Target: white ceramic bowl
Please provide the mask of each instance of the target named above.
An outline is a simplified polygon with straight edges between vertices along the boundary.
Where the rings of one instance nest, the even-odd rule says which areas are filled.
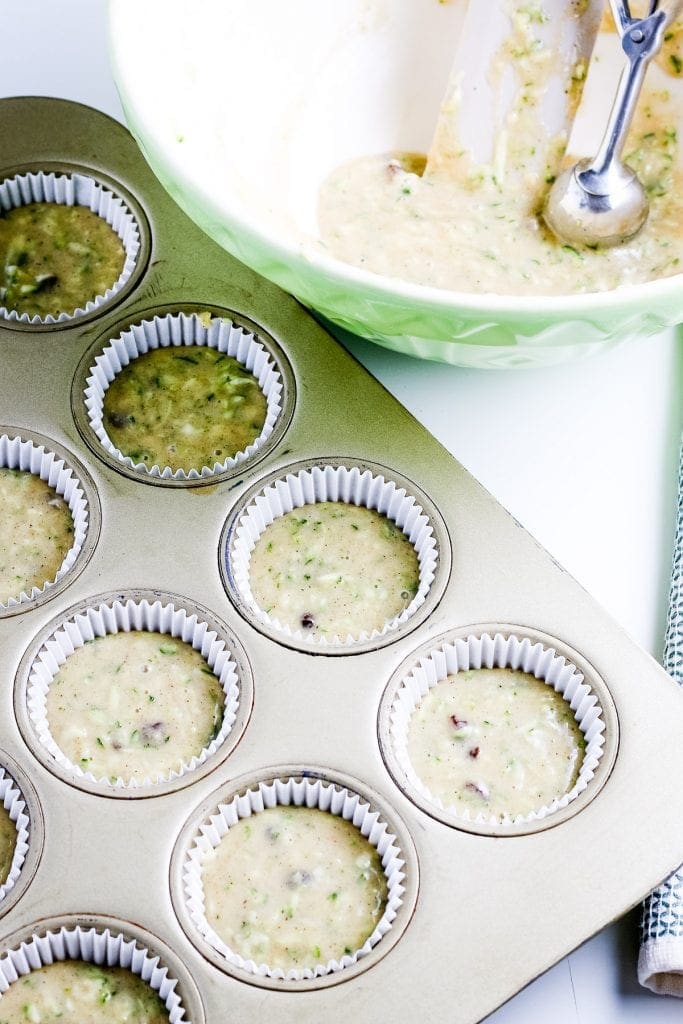
[[[129,124],[154,171],[174,198],[197,223],[232,254],[340,326],[411,355],[470,366],[523,366],[556,363],[683,322],[683,279],[679,276],[604,293],[549,297],[475,295],[438,290],[375,275],[329,257],[316,246],[316,204],[320,182],[341,162],[361,155],[394,150],[426,151],[452,60],[466,0],[343,0],[205,0],[191,5],[185,0],[111,0],[111,33],[115,73]],[[593,125],[584,126],[582,144],[592,146],[612,90],[615,62],[603,58],[592,81],[593,94],[603,102]],[[665,86],[679,90],[683,83],[666,77]]]

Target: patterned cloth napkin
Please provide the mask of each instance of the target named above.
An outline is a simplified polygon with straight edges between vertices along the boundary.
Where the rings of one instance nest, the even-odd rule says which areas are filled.
[[[644,901],[642,909],[638,974],[640,983],[655,992],[683,997],[683,865]],[[674,552],[669,610],[664,653],[664,667],[679,684],[683,686],[683,449],[682,445],[679,466],[679,483],[678,516]]]

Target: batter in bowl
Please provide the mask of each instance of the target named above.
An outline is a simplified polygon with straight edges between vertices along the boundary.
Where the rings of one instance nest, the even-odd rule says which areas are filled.
[[[322,185],[319,209],[320,236],[325,249],[338,259],[386,277],[459,292],[526,295],[547,295],[605,291],[621,286],[680,274],[683,255],[683,175],[678,165],[678,134],[665,91],[647,97],[638,116],[639,128],[631,132],[625,158],[639,175],[650,200],[650,215],[643,230],[632,240],[611,250],[563,245],[538,218],[552,178],[539,190],[537,204],[530,210],[508,201],[495,182],[482,178],[452,179],[422,176],[425,158],[415,154],[389,154],[359,158],[337,169]]]
[[[100,966],[80,961],[63,961],[44,966],[18,978],[0,998],[0,1024],[102,1024],[168,1024],[168,1013],[156,991],[138,976],[125,968]]]
[[[155,780],[189,762],[213,741],[222,726],[225,696],[221,684],[200,653],[189,644],[160,633],[132,631],[98,637],[79,648],[65,661],[49,686],[46,702],[47,723],[56,745],[74,765],[100,779]]]
[[[467,809],[471,817],[482,813],[496,817],[525,815],[546,805],[571,790],[578,778],[586,743],[569,703],[549,685],[527,673],[508,669],[477,669],[451,675],[430,688],[412,714],[408,730],[407,755],[416,774],[432,795],[461,814]]]
[[[32,473],[14,469],[0,468],[0,521],[3,527],[0,536],[0,602],[6,605],[10,598],[18,598],[23,591],[29,595],[33,587],[41,588],[46,583],[54,580],[74,542],[74,526],[72,514],[67,504],[52,487]]]
[[[387,883],[378,852],[351,823],[338,816],[313,808],[278,806],[239,820],[230,828],[217,847],[206,855],[202,868],[206,920],[229,948],[246,959],[284,969],[311,967],[357,952],[371,935],[384,912],[387,895]]]
[[[274,520],[258,538],[251,556],[249,576],[253,597],[260,608],[282,625],[316,638],[354,637],[374,629],[381,630],[385,623],[408,607],[417,593],[419,582],[419,568],[417,554],[409,539],[395,523],[377,511],[341,502],[321,502],[302,506]]]
[[[492,64],[491,81],[497,82],[514,68],[522,84],[498,138],[499,146],[490,163],[476,162],[458,136],[450,137],[440,160],[431,151],[425,173],[425,156],[400,152],[361,156],[335,169],[323,183],[319,194],[318,217],[320,246],[333,257],[384,277],[456,292],[501,295],[559,295],[600,292],[681,274],[683,255],[683,175],[678,138],[682,107],[670,89],[671,79],[652,68],[624,152],[625,161],[637,172],[650,200],[650,215],[642,231],[628,242],[611,249],[563,244],[545,225],[541,215],[547,194],[562,166],[567,140],[565,132],[556,137],[543,166],[538,170],[535,136],[556,60],[551,48],[541,43],[539,28],[546,17],[544,4],[507,0],[515,27]],[[680,26],[674,23],[668,30],[659,64],[673,77],[683,72]],[[577,101],[588,73],[585,61],[577,64],[569,89],[577,89]],[[450,101],[456,112],[460,99],[456,81]],[[590,75],[585,98],[590,108]]]

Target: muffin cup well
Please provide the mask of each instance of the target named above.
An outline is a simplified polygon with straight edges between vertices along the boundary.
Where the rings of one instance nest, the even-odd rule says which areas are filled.
[[[154,937],[137,929],[128,929],[125,923],[103,918],[101,923],[67,923],[69,919],[65,917],[60,925],[60,919],[48,922],[48,928],[36,926],[35,931],[10,937],[8,944],[16,943],[15,948],[9,948],[0,958],[0,1013],[2,1005],[2,994],[20,978],[39,968],[61,961],[72,960],[95,964],[102,967],[122,967],[137,975],[157,993],[169,1014],[169,1024],[180,1024],[188,1020],[179,987],[179,980],[164,962],[165,958],[147,946],[146,941],[154,945]],[[187,992],[193,1005],[192,1024],[201,1024],[203,1017],[198,997],[190,988],[190,983],[184,979],[183,994]]]
[[[567,656],[560,653],[552,646],[523,634],[485,632],[477,635],[468,634],[425,649],[399,671],[385,693],[380,711],[379,732],[384,754],[395,780],[408,797],[429,813],[448,824],[486,833],[513,834],[519,831],[535,831],[549,818],[562,811],[584,794],[598,772],[604,775],[603,755],[609,738],[610,755],[604,762],[610,762],[617,738],[607,736],[603,705],[611,706],[610,696],[597,677],[588,681],[584,672]],[[420,702],[430,689],[448,676],[463,671],[482,668],[508,668],[530,674],[550,686],[567,701],[586,742],[578,779],[572,789],[528,814],[487,815],[483,811],[472,817],[468,810],[460,813],[454,806],[445,806],[421,781],[410,761],[407,746],[410,719]]]
[[[87,174],[76,172],[69,174],[39,171],[19,174],[0,182],[0,209],[4,212],[34,203],[51,203],[60,205],[85,207],[106,221],[122,242],[125,254],[124,265],[119,277],[104,294],[92,297],[83,307],[42,318],[37,314],[31,316],[6,307],[0,303],[0,319],[21,324],[38,325],[61,324],[89,314],[111,300],[123,290],[133,274],[141,248],[141,234],[137,221],[124,200],[108,187]]]
[[[7,878],[4,883],[0,885],[0,904],[16,885],[28,851],[30,838],[30,822],[25,799],[17,784],[4,768],[0,764],[0,799],[11,820],[14,824],[17,832],[14,853]]]
[[[203,609],[191,610],[178,604],[179,599],[166,595],[135,598],[121,594],[117,599],[84,607],[49,626],[36,653],[25,658],[25,689],[17,695],[17,701],[23,706],[30,730],[27,738],[42,761],[60,777],[89,789],[113,795],[144,796],[182,780],[186,783],[193,780],[193,773],[205,766],[210,770],[214,758],[222,748],[226,756],[240,738],[250,711],[252,698],[251,680],[242,656],[235,648],[235,641],[224,638],[220,625],[208,622]],[[47,694],[52,681],[62,665],[75,650],[97,637],[134,630],[145,631],[169,636],[189,644],[200,653],[222,686],[225,696],[223,721],[218,735],[190,761],[165,774],[143,780],[98,778],[70,761],[57,745],[51,734],[46,712]]]
[[[407,489],[367,468],[357,466],[322,464],[289,472],[286,476],[276,479],[253,495],[235,518],[228,531],[226,548],[221,557],[226,559],[227,581],[235,596],[253,618],[274,633],[290,638],[303,648],[346,649],[389,636],[407,622],[425,602],[437,572],[439,556],[433,523],[415,498]],[[381,628],[363,632],[357,636],[336,636],[332,639],[312,637],[301,630],[293,631],[260,608],[254,599],[249,578],[251,556],[257,540],[274,520],[303,505],[318,502],[341,502],[365,507],[382,513],[395,523],[409,539],[417,554],[419,569],[419,585],[415,597],[401,613],[388,620]]]
[[[89,425],[101,447],[115,460],[141,476],[162,481],[190,482],[209,479],[238,465],[255,454],[273,434],[283,409],[283,378],[273,356],[257,335],[226,317],[210,314],[178,312],[160,315],[133,325],[106,344],[87,371],[84,399]],[[116,375],[134,359],[152,350],[173,346],[178,348],[194,346],[209,347],[234,358],[255,376],[267,402],[265,423],[258,437],[245,449],[219,463],[174,470],[170,467],[137,463],[114,446],[107,433],[103,420],[105,394]]]
[[[187,825],[174,853],[177,884],[173,893],[176,909],[189,936],[202,953],[227,972],[244,980],[270,987],[310,987],[306,982],[339,981],[367,965],[363,963],[386,935],[387,947],[399,938],[412,912],[417,890],[417,865],[407,832],[397,839],[395,826],[388,825],[383,812],[375,808],[373,798],[367,799],[348,786],[312,771],[305,771],[295,776],[282,774],[255,781],[246,788],[238,788],[239,780],[224,801],[213,802]],[[339,816],[352,823],[378,852],[387,879],[388,895],[383,915],[361,948],[336,960],[288,971],[242,958],[219,937],[206,919],[202,878],[202,866],[207,853],[218,846],[230,828],[238,821],[275,806],[292,806],[314,808]]]
[[[0,467],[32,473],[52,487],[67,504],[71,512],[74,528],[74,541],[55,577],[39,586],[34,586],[29,593],[22,592],[10,598],[5,605],[0,601],[0,615],[34,601],[61,581],[73,567],[84,547],[89,532],[91,508],[79,475],[82,471],[73,469],[67,460],[67,454],[52,451],[47,447],[51,442],[25,431],[24,435],[4,433],[0,434]]]

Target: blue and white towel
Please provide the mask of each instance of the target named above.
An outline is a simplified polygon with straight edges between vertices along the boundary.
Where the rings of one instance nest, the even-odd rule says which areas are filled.
[[[641,943],[638,964],[639,983],[655,992],[683,997],[683,865],[643,902],[641,922]],[[663,663],[666,670],[679,684],[683,686],[683,450],[682,446],[679,467],[678,516],[674,552],[668,621],[667,625]]]

